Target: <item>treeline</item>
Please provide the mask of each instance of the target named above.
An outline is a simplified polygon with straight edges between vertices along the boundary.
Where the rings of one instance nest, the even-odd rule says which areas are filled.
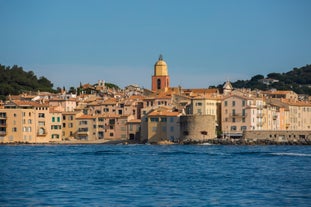
[[[34,73],[35,72],[31,71],[27,72],[23,70],[23,68],[16,65],[12,66],[13,67],[5,66],[0,64],[0,98],[1,100],[5,100],[6,96],[11,95],[17,95],[23,93],[23,92],[36,91],[41,90],[39,91],[56,92],[53,88],[53,84],[46,77],[42,76],[38,78],[37,77]]]
[[[240,80],[231,83],[234,88],[249,88],[253,90],[255,89],[264,90],[274,89],[281,90],[291,90],[298,94],[304,94],[311,95],[311,65],[307,65],[300,68],[294,68],[290,71],[285,73],[270,73],[265,77],[260,74],[254,76],[249,80]],[[264,84],[258,80],[265,79],[263,78],[268,78],[278,80],[278,82],[271,83],[270,85]],[[223,85],[218,85],[217,88],[222,89]]]

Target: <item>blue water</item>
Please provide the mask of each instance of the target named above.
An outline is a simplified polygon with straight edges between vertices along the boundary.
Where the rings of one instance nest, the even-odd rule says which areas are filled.
[[[0,146],[0,206],[261,206],[311,206],[311,148],[307,146],[193,146],[174,145],[170,146],[136,145],[17,145],[13,146]]]

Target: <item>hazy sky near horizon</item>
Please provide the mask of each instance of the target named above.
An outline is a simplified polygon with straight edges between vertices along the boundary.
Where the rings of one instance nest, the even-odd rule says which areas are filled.
[[[146,88],[151,88],[151,80],[154,65],[161,53],[167,63],[172,86],[180,85],[184,88],[201,88],[221,84],[227,80],[235,81],[241,79],[248,79],[257,74],[266,75],[271,72],[286,72],[295,67],[300,67],[311,63],[311,0],[305,0],[160,0],[156,1],[140,0],[26,0],[0,0],[0,64],[9,66],[18,65],[23,67],[27,71],[32,70],[38,77],[44,76],[53,82],[55,87],[63,87],[78,86],[80,82],[93,84],[100,80],[114,83],[122,87],[132,84],[137,84]]]

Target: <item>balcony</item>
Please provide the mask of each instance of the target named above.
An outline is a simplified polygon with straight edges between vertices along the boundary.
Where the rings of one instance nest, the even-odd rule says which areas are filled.
[[[6,131],[0,131],[0,136],[5,136],[7,134]]]
[[[239,113],[231,113],[229,114],[230,118],[234,117],[235,118],[239,118],[246,117],[247,116],[246,112],[245,114]]]
[[[273,117],[273,120],[275,120],[279,117],[277,115],[273,115],[272,119]]]

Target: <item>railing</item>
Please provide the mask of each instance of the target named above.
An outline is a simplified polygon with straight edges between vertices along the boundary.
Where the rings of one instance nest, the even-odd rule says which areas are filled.
[[[245,117],[248,115],[246,113],[242,114],[244,113],[230,113],[229,116],[232,117]]]

